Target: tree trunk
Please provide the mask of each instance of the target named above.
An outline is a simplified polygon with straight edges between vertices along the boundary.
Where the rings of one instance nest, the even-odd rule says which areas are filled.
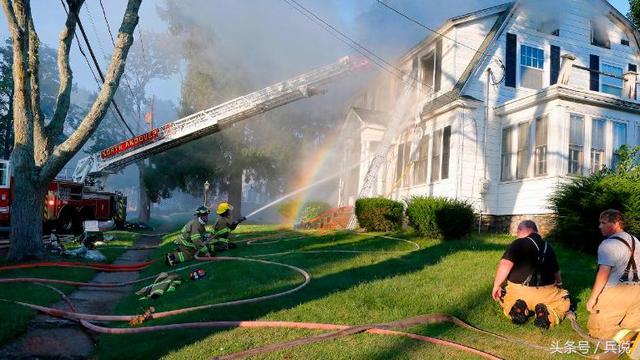
[[[150,200],[147,194],[146,188],[145,188],[143,179],[144,175],[144,164],[139,164],[138,168],[139,172],[139,199],[138,203],[139,213],[139,221],[143,222],[148,223],[150,219]]]
[[[230,175],[229,182],[230,180],[228,192],[229,198],[229,202],[234,208],[232,215],[234,219],[241,216],[242,212],[241,206],[242,194],[242,168],[238,171],[234,169]]]
[[[14,187],[13,201],[12,200],[10,217],[11,223],[11,243],[8,255],[8,259],[14,261],[19,261],[31,258],[42,258],[44,254],[42,238],[43,232],[43,205],[44,197],[48,185],[40,186],[34,182],[25,174],[15,170],[14,175],[14,182],[24,184],[24,186],[18,186]]]

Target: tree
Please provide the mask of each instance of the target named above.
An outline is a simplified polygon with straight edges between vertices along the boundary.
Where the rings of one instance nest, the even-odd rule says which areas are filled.
[[[627,15],[632,22],[633,22],[637,29],[640,29],[640,0],[629,0],[630,9],[628,14]]]
[[[66,140],[59,142],[69,110],[73,76],[69,64],[69,54],[80,10],[84,0],[67,0],[68,14],[60,36],[60,42],[57,56],[59,85],[53,115],[47,120],[42,111],[41,97],[39,39],[34,25],[29,2],[24,0],[1,0],[12,42],[13,56],[12,66],[14,87],[13,110],[14,146],[10,159],[13,167],[14,189],[11,217],[11,246],[7,257],[12,260],[20,260],[33,257],[38,258],[42,256],[42,202],[48,185],[65,165],[83,146],[103,119],[121,78],[129,49],[133,41],[133,32],[138,22],[138,13],[141,0],[129,0],[123,18],[105,80],[95,101],[76,129]]]

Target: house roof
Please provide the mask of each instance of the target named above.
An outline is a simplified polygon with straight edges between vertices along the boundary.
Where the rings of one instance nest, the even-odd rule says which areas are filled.
[[[363,122],[367,124],[374,124],[386,126],[388,122],[390,116],[388,113],[372,110],[356,107],[351,108]]]

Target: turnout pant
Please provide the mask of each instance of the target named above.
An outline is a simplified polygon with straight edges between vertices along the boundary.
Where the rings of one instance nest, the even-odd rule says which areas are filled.
[[[599,296],[588,321],[588,329],[591,336],[602,339],[613,339],[620,332],[626,329],[636,331],[640,330],[640,285],[618,285],[611,287],[606,287]]]
[[[509,317],[509,313],[515,302],[519,299],[523,300],[531,312],[535,312],[535,306],[540,303],[545,304],[549,312],[549,320],[552,326],[558,325],[564,318],[570,307],[570,301],[568,291],[555,285],[551,285],[536,287],[525,286],[507,281],[506,291],[501,304],[504,314]]]
[[[178,247],[177,251],[172,253],[176,260],[180,263],[192,260],[194,259],[196,254],[197,254],[197,250],[193,248],[188,247],[181,245],[176,246]],[[212,251],[209,252],[213,255],[215,253]],[[199,255],[203,255],[205,254],[201,254]]]

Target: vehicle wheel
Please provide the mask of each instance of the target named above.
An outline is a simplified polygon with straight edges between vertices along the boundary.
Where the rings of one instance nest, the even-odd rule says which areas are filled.
[[[62,212],[58,220],[56,225],[58,234],[70,234],[77,235],[82,232],[82,224],[79,215],[72,210]]]

